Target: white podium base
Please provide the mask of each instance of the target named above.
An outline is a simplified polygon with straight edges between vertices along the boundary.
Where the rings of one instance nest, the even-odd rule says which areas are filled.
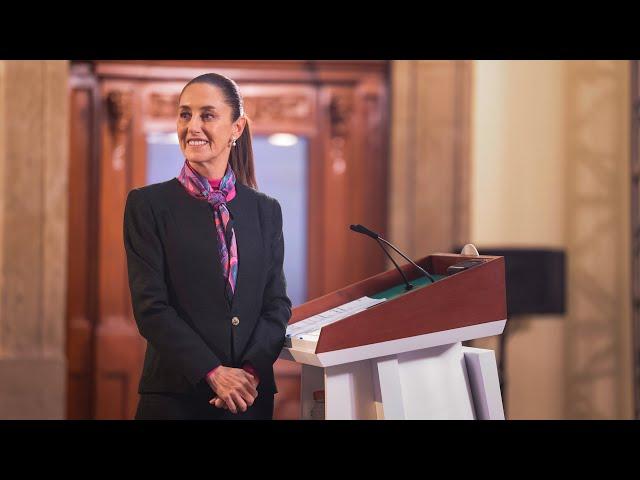
[[[328,367],[320,367],[303,364],[301,384],[301,419],[309,419],[314,405],[313,392],[317,390],[325,390],[325,419],[504,419],[504,415],[495,359],[493,351],[462,346],[461,342],[450,344]]]

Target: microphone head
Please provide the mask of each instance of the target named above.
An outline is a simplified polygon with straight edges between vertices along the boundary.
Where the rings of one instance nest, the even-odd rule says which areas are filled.
[[[353,225],[350,225],[350,229],[354,231],[371,237],[375,239],[379,239],[379,235],[376,233],[359,224],[355,224],[355,225],[351,224]]]

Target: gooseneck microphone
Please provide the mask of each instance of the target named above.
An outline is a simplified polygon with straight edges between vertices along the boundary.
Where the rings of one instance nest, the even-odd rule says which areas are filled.
[[[408,291],[414,288],[414,285],[410,283],[396,262],[384,246],[380,240],[380,239],[376,238],[377,242],[381,248],[393,263],[405,282],[405,291]],[[360,232],[363,233],[365,232]]]
[[[408,282],[402,271],[386,249],[384,247],[381,242],[389,246],[406,260],[418,269],[434,283],[435,279],[425,270],[410,259],[392,244],[383,238],[378,234],[357,223],[356,225],[350,225],[350,229],[358,233],[368,236],[377,240],[381,247],[392,261],[404,279],[406,285],[405,289],[410,290],[414,286]]]
[[[414,288],[414,285],[410,283],[396,262],[384,246],[381,241],[379,235],[363,226],[358,224],[359,225],[350,225],[351,230],[358,232],[375,239],[383,251],[389,258],[392,262],[402,277],[405,284],[405,291],[408,291]]]

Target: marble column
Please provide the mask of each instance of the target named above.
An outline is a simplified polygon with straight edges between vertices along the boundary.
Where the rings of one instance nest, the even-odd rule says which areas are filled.
[[[65,310],[66,300],[68,156],[68,75],[69,63],[65,61],[0,61],[0,419],[61,419],[65,417]]]

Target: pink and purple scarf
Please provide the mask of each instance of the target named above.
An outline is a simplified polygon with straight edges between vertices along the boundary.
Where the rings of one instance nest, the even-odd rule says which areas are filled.
[[[238,259],[236,238],[229,212],[226,202],[235,197],[236,191],[235,186],[236,178],[229,164],[218,188],[213,188],[207,179],[192,169],[186,159],[184,164],[177,178],[190,195],[208,202],[213,208],[214,218],[218,239],[218,247],[225,284],[225,293],[227,300],[231,303],[235,290],[238,268]]]

